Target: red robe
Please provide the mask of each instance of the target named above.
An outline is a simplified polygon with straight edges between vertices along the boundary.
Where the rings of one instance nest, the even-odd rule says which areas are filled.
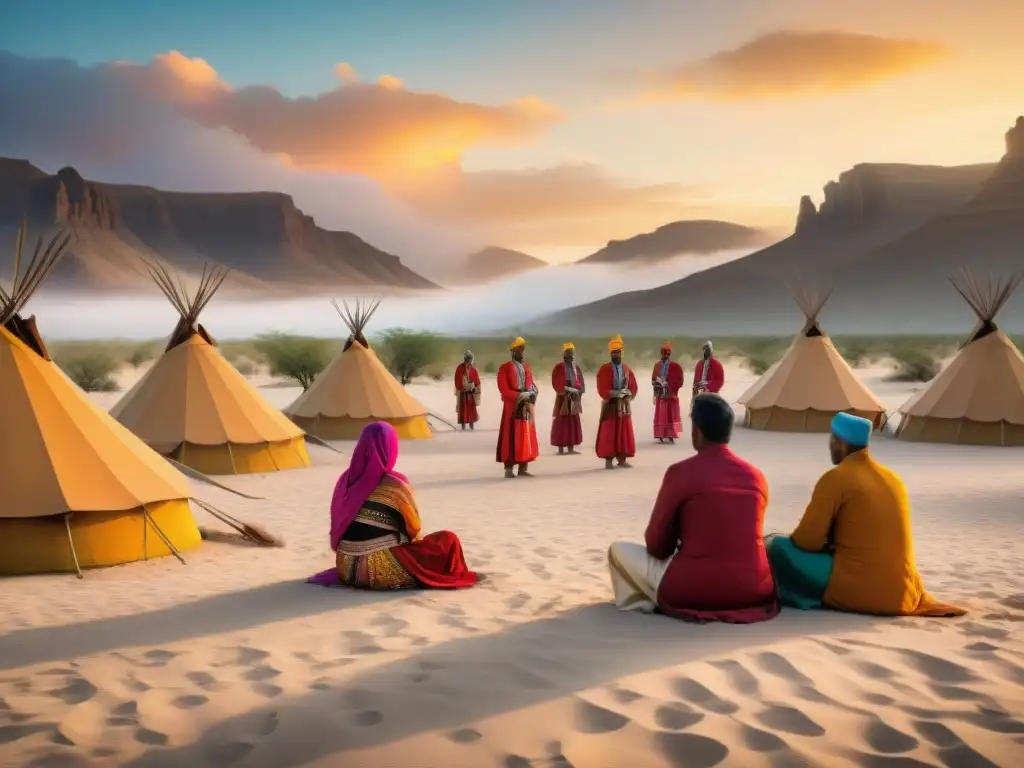
[[[497,382],[503,405],[496,452],[496,461],[505,465],[530,463],[538,457],[539,451],[535,420],[533,409],[519,403],[518,396],[521,391],[535,390],[532,374],[529,366],[523,363],[525,371],[525,388],[520,390],[516,368],[514,362],[510,360],[503,364],[497,372]]]
[[[679,363],[669,360],[667,374],[664,378],[667,383],[667,396],[655,398],[654,421],[653,429],[655,438],[662,439],[674,439],[679,437],[682,430],[680,405],[678,394],[684,383],[684,371]],[[660,360],[655,363],[652,374],[652,382],[661,377],[662,361]]]
[[[693,456],[670,466],[664,476],[645,535],[646,546],[650,555],[661,560],[672,558],[658,589],[657,604],[665,614],[692,621],[721,621],[735,623],[752,623],[771,619],[779,613],[780,605],[763,540],[763,520],[768,501],[768,485],[762,473],[723,445],[711,445]]]
[[[551,445],[555,447],[574,447],[582,444],[583,440],[581,419],[582,407],[581,401],[577,400],[577,408],[573,409],[565,391],[567,385],[566,366],[564,362],[560,362],[552,370],[552,386],[556,393],[551,430]],[[576,382],[575,387],[580,390],[580,396],[585,390],[585,382],[580,367],[574,363]]]
[[[696,363],[694,375],[694,385],[701,381],[703,373],[703,367],[706,362],[709,366],[708,372],[706,392],[714,393],[718,393],[725,384],[724,368],[718,359],[713,356],[706,361],[702,359]]]
[[[631,414],[630,401],[625,401],[621,410],[619,404],[609,400],[610,393],[614,386],[614,376],[612,363],[604,363],[597,373],[597,389],[602,401],[602,407],[596,443],[596,453],[599,458],[635,457],[635,438]],[[623,363],[622,367],[627,382],[626,387],[635,399],[638,388],[635,376],[629,366]]]
[[[475,424],[479,419],[476,401],[473,394],[466,392],[463,388],[464,377],[468,377],[475,386],[478,393],[480,392],[481,382],[478,371],[474,365],[468,365],[464,362],[457,366],[454,376],[454,384],[457,403],[457,424]]]

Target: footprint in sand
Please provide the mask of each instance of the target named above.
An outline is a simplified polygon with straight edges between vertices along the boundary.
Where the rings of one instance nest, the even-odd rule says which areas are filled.
[[[580,733],[595,734],[610,733],[621,729],[631,722],[628,718],[616,712],[595,705],[578,698],[575,703],[574,712],[575,727]]]
[[[482,738],[482,734],[477,730],[470,728],[463,728],[447,733],[446,738],[451,741],[458,744],[467,744],[476,742]]]
[[[951,748],[940,750],[940,759],[944,765],[959,768],[1000,768],[1000,766],[982,755],[966,744],[960,744]]]
[[[888,680],[897,677],[897,673],[891,669],[882,665],[867,661],[857,660],[850,664],[856,671],[869,678],[876,680]]]
[[[280,695],[284,691],[281,687],[265,682],[256,682],[251,685],[251,689],[256,693],[268,699],[273,699]]]
[[[973,682],[978,680],[977,676],[969,669],[959,664],[919,651],[907,649],[900,649],[900,653],[907,658],[911,666],[919,672],[937,683],[952,683],[950,684]]]
[[[519,592],[504,600],[504,606],[510,610],[517,611],[524,607],[530,601],[530,597],[527,593]]]
[[[762,724],[771,729],[802,736],[819,737],[825,734],[824,728],[799,710],[792,707],[772,704],[755,716]]]
[[[55,730],[59,724],[51,722],[41,722],[39,723],[29,723],[18,725],[9,725],[0,727],[0,745],[12,743],[19,740],[38,733],[43,733]]]
[[[152,649],[143,654],[144,661],[140,663],[140,666],[151,667],[165,667],[172,660],[180,654],[176,652],[169,651],[161,649]]]
[[[358,711],[352,718],[352,723],[357,726],[366,727],[376,726],[383,721],[384,715],[380,711],[374,710]]]
[[[666,730],[677,731],[691,727],[704,719],[705,715],[695,711],[680,702],[674,702],[658,707],[654,714],[655,721],[658,726]]]
[[[684,768],[710,768],[723,762],[729,754],[728,747],[720,741],[700,735],[682,732],[659,732],[654,735],[654,744],[663,757],[672,765]]]
[[[532,761],[519,755],[511,754],[506,754],[502,760],[502,768],[533,768],[533,764]]]
[[[894,699],[884,694],[873,692],[863,691],[859,691],[858,695],[863,701],[876,706],[889,706],[894,703]]]
[[[934,693],[941,698],[950,701],[973,701],[986,698],[984,695],[970,689],[958,686],[950,686],[931,683],[929,686]]]
[[[191,671],[186,673],[186,678],[201,689],[209,691],[215,690],[219,685],[215,678],[207,672],[201,671]]]
[[[738,693],[749,696],[757,696],[760,691],[759,683],[756,677],[751,673],[739,662],[735,660],[723,660],[710,663],[724,672],[727,676],[729,683]]]
[[[965,646],[964,650],[974,653],[990,653],[999,650],[998,647],[986,642],[976,642]]]
[[[1024,593],[1020,594],[1013,594],[999,601],[1001,605],[1015,610],[1024,612]]]
[[[643,698],[643,695],[631,690],[623,688],[610,688],[609,692],[617,703],[628,704]]]
[[[24,768],[90,768],[91,764],[87,759],[80,755],[60,751],[42,755],[36,758],[27,764]]]
[[[885,754],[897,754],[911,751],[919,746],[919,740],[899,730],[876,718],[871,720],[863,730],[864,739],[874,751]]]
[[[717,714],[730,715],[738,711],[739,707],[733,702],[719,698],[717,695],[700,683],[688,677],[678,677],[670,681],[676,696],[703,709]]]
[[[243,678],[248,681],[253,682],[262,681],[274,678],[282,673],[278,670],[269,666],[255,666],[243,674]]]
[[[253,648],[246,646],[238,646],[233,649],[236,653],[236,658],[232,661],[216,665],[217,666],[252,666],[269,657],[269,652],[261,649]]]
[[[196,694],[178,696],[170,702],[176,708],[185,710],[195,708],[201,706],[209,701],[207,696]]]
[[[798,670],[789,660],[777,653],[771,652],[761,652],[755,657],[758,664],[763,670],[779,678],[798,685],[810,686],[814,683],[809,677]]]
[[[741,725],[741,736],[744,746],[749,750],[760,753],[777,751],[789,749],[788,743],[776,734],[746,725]]]
[[[912,724],[915,729],[924,739],[937,747],[942,748],[952,747],[963,743],[959,736],[945,725],[939,722],[924,720],[915,720]]]
[[[67,679],[65,687],[48,692],[50,695],[60,699],[66,705],[75,705],[80,704],[91,699],[98,693],[98,689],[85,678],[76,675]]]
[[[139,726],[134,735],[135,740],[149,746],[165,746],[168,742],[168,738],[166,734]]]

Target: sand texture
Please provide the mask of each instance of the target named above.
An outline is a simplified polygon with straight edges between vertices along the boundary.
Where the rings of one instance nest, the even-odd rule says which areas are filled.
[[[489,577],[478,588],[456,592],[363,593],[305,585],[304,578],[334,562],[327,543],[329,498],[347,457],[313,446],[314,469],[223,479],[223,483],[264,499],[248,500],[196,483],[196,495],[287,540],[279,550],[207,542],[182,564],[168,558],[74,576],[46,576],[3,580],[0,590],[0,766],[278,767],[291,766],[459,768],[647,768],[675,766],[1017,766],[1024,758],[1024,451],[878,441],[873,452],[905,478],[913,499],[918,563],[930,592],[971,610],[964,619],[889,619],[787,610],[775,620],[751,626],[700,625],[617,612],[611,605],[605,552],[612,539],[640,539],[665,467],[691,453],[688,437],[673,447],[651,439],[652,408],[646,366],[634,410],[639,444],[634,469],[605,471],[592,450],[598,408],[593,394],[585,399],[584,455],[557,457],[548,445],[547,420],[553,396],[544,386],[540,403],[542,453],[533,478],[506,480],[493,456],[499,407],[493,379],[486,377],[482,421],[474,433],[439,432],[434,440],[404,443],[399,467],[415,483],[427,531],[450,528],[460,535],[470,565]],[[772,493],[766,531],[789,531],[798,520],[817,476],[829,466],[824,436],[737,432],[733,448],[765,470]],[[447,382],[412,384],[413,394],[451,420],[455,402]],[[908,385],[881,382],[879,370],[858,372],[888,407],[896,407],[913,392]],[[736,398],[753,379],[752,374],[730,364],[726,395]],[[279,407],[295,398],[297,390],[271,385],[262,390]],[[200,525],[220,526],[197,510]],[[108,407],[117,395],[96,396]]]

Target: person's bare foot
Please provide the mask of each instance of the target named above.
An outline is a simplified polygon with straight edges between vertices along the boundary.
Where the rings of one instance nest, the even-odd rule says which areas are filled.
[[[525,468],[521,468],[518,472],[518,477],[533,477],[534,475]]]
[[[670,445],[674,445],[675,444],[675,440],[672,438],[671,437],[668,441],[668,442]]]
[[[509,469],[506,469],[504,474],[505,478],[512,478],[515,476],[513,471],[510,467]]]
[[[614,469],[613,459],[606,459],[605,465],[605,469]]]
[[[569,447],[567,453],[570,454],[577,455],[580,453],[573,448],[574,447]]]
[[[561,447],[561,445],[558,449],[558,455],[563,455],[565,451],[564,447]]]
[[[631,468],[632,466],[626,459],[622,459],[617,462],[619,467],[626,468]]]

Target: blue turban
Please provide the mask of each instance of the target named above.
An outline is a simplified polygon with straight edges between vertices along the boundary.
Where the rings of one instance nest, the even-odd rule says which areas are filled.
[[[872,430],[872,424],[870,420],[846,413],[841,412],[836,414],[831,423],[831,433],[837,438],[847,444],[856,447],[866,447],[869,443]]]

